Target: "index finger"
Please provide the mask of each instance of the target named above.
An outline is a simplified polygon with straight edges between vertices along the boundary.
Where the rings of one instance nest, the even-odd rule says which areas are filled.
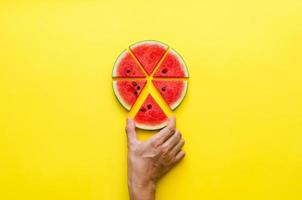
[[[169,119],[168,125],[156,134],[150,138],[156,145],[156,146],[160,146],[162,144],[171,136],[175,133],[175,126],[176,122],[175,117],[173,117]]]

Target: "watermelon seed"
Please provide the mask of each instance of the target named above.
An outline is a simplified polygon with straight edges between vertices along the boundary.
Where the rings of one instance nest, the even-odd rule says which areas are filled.
[[[137,90],[140,90],[140,86],[137,86]]]
[[[161,89],[164,93],[166,91],[166,87],[162,87],[163,88]]]
[[[132,71],[129,69],[127,69],[126,72],[128,74]]]
[[[146,112],[146,109],[145,108],[141,108],[140,111],[142,112]]]
[[[136,86],[137,84],[134,80],[132,83],[133,86]]]
[[[153,107],[152,106],[151,104],[148,104],[147,107],[149,110]]]
[[[166,68],[161,71],[163,72],[161,73],[166,74],[168,70]]]
[[[134,91],[134,95],[137,95],[138,94],[137,91]]]

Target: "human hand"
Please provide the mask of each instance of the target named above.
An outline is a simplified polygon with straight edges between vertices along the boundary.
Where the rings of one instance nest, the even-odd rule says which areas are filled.
[[[170,118],[168,125],[146,141],[137,141],[134,121],[130,119],[127,120],[127,125],[126,130],[128,141],[128,186],[131,200],[153,200],[155,195],[155,187],[156,183],[161,177],[175,166],[178,162],[182,160],[185,155],[184,151],[182,149],[184,142],[179,131],[175,129],[175,118]]]

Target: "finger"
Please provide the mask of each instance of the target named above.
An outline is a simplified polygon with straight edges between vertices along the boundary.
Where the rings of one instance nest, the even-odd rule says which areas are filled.
[[[173,165],[175,165],[181,161],[185,156],[185,152],[183,151],[179,151],[181,152],[178,152],[173,161]]]
[[[126,131],[127,135],[128,143],[135,143],[137,141],[136,137],[135,124],[133,120],[129,118],[127,120]]]
[[[158,146],[165,142],[165,141],[175,133],[175,117],[171,117],[173,118],[170,118],[167,126],[156,134],[149,139],[153,140],[156,144],[156,146]]]
[[[181,139],[181,135],[179,131],[176,131],[172,136],[161,145],[161,148],[164,150],[163,154],[166,154],[170,152],[173,148]]]
[[[169,155],[169,157],[173,158],[180,152],[183,147],[185,143],[183,139],[181,139],[173,148],[170,152]]]

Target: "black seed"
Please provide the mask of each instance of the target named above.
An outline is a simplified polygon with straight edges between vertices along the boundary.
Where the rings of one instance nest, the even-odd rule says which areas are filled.
[[[137,95],[138,94],[137,91],[134,91],[134,95]]]
[[[129,69],[127,69],[126,72],[128,74],[132,71]]]
[[[166,87],[162,87],[161,89],[164,93],[166,91]]]
[[[140,90],[140,86],[137,86],[137,90]]]
[[[132,85],[135,86],[138,84],[134,81],[132,81]]]
[[[141,108],[140,111],[142,112],[146,112],[146,109],[145,108]]]
[[[163,75],[164,74],[167,73],[168,69],[166,69],[166,68],[162,70]]]
[[[151,109],[152,107],[151,103],[150,105],[149,103],[147,106],[148,109]]]

